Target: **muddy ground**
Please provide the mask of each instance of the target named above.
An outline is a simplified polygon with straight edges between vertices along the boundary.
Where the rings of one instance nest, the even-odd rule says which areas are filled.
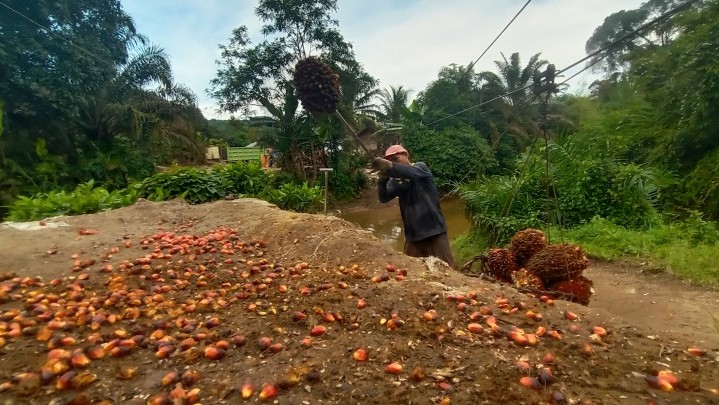
[[[284,212],[260,200],[242,199],[192,206],[178,201],[155,203],[145,201],[110,212],[24,224],[23,230],[1,226],[0,239],[4,277],[0,287],[0,403],[64,404],[224,403],[261,402],[284,404],[357,403],[435,404],[562,403],[584,404],[719,403],[719,331],[712,329],[711,314],[719,314],[719,294],[681,283],[664,276],[639,274],[634,268],[594,263],[584,274],[595,281],[596,293],[588,307],[562,301],[547,302],[446,268],[442,263],[409,258],[380,243],[374,236],[337,217]]]

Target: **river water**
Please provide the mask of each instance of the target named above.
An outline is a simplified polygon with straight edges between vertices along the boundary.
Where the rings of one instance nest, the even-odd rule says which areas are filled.
[[[399,251],[403,251],[404,239],[401,218],[399,208],[396,204],[388,204],[379,208],[367,209],[356,209],[344,211],[338,215],[340,217],[370,231],[379,239]],[[441,207],[447,224],[450,241],[469,230],[470,226],[469,216],[465,212],[463,200],[452,197],[446,197],[441,200]]]

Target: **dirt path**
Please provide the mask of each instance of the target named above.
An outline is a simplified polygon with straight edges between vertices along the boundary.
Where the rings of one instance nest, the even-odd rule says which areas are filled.
[[[600,308],[638,327],[653,332],[653,336],[669,337],[673,339],[692,340],[702,343],[719,344],[719,292],[698,287],[664,274],[643,274],[641,267],[618,263],[594,263],[585,273],[594,283],[595,293],[590,304],[590,308]]]

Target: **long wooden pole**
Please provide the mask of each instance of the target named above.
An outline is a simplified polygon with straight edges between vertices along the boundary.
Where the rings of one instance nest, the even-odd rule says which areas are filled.
[[[355,130],[350,124],[350,123],[346,121],[339,111],[335,110],[335,114],[345,125],[347,127],[357,143],[369,157],[373,157],[372,153],[371,153],[367,147],[362,141]]]

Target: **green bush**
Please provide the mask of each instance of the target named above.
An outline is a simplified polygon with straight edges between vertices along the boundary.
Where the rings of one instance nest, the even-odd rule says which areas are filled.
[[[227,178],[216,172],[194,168],[187,167],[157,174],[143,181],[140,187],[140,196],[153,201],[160,201],[183,197],[188,203],[195,204],[218,200],[225,197],[228,193],[230,186]]]
[[[427,164],[432,172],[438,187],[446,190],[453,188],[457,184],[475,180],[480,175],[497,164],[493,157],[492,151],[487,142],[478,131],[469,127],[449,128],[441,130],[418,129],[407,136],[404,145],[410,152],[410,161],[422,161]]]
[[[20,196],[10,205],[9,214],[6,219],[10,221],[28,221],[61,215],[77,215],[102,211],[118,208],[129,205],[135,202],[138,196],[134,187],[110,192],[102,187],[94,187],[94,180],[86,183],[79,185],[71,192],[62,191],[36,194],[31,197]]]
[[[213,166],[212,173],[219,175],[226,187],[227,194],[246,195],[258,195],[267,187],[271,184],[270,175],[263,169],[259,163],[237,163],[221,166]]]
[[[94,180],[80,185],[73,192],[57,191],[36,194],[31,197],[20,196],[10,205],[7,220],[16,221],[26,221],[40,219],[58,215],[75,215],[95,212],[127,206],[135,202],[139,196],[154,201],[162,201],[183,197],[188,203],[195,204],[218,200],[230,194],[241,196],[252,196],[268,200],[283,209],[304,212],[315,211],[323,202],[323,189],[318,186],[311,187],[306,183],[296,184],[292,177],[279,173],[268,173],[257,164],[239,164],[217,166],[209,170],[189,167],[173,168],[165,172],[157,174],[127,188],[110,192],[102,187],[94,187]]]
[[[323,201],[323,190],[318,186],[311,187],[305,182],[300,185],[290,183],[286,183],[275,189],[268,189],[264,196],[266,200],[276,205],[282,209],[303,212],[315,212]]]
[[[654,206],[655,198],[660,188],[656,171],[633,164],[624,164],[607,157],[592,158],[581,153],[569,143],[561,144],[550,143],[546,148],[528,153],[519,167],[518,173],[510,176],[495,176],[459,186],[459,193],[465,201],[476,227],[496,243],[506,243],[516,231],[529,227],[545,227],[549,224],[570,228],[582,225],[597,217],[604,218],[618,225],[634,229],[645,229],[659,222],[659,215]],[[552,164],[547,165],[547,154]]]

